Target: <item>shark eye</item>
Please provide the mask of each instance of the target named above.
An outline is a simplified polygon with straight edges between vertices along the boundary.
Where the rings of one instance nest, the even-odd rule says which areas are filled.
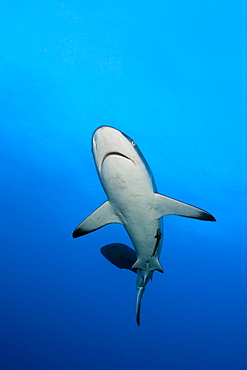
[[[136,146],[136,144],[132,139],[131,145],[132,143],[132,146]]]

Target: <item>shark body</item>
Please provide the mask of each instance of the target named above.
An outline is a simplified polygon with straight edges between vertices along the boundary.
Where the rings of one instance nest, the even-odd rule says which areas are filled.
[[[108,198],[104,203],[77,226],[73,233],[74,238],[87,234],[111,223],[118,223],[124,226],[133,244],[135,252],[123,244],[111,244],[101,248],[102,253],[109,260],[118,267],[130,269],[137,273],[136,288],[137,286],[136,318],[137,324],[140,325],[140,310],[141,300],[147,284],[155,270],[164,272],[159,259],[162,247],[163,231],[162,216],[170,214],[210,221],[215,221],[214,217],[206,211],[165,196],[158,193],[151,170],[135,142],[129,137],[113,127],[101,126],[94,132],[92,140],[92,150],[98,174],[102,185]]]

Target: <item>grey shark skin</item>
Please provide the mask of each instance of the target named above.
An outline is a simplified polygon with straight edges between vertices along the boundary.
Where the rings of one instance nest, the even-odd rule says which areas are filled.
[[[214,217],[206,211],[165,196],[158,193],[150,168],[135,142],[121,131],[109,126],[101,126],[94,132],[92,140],[92,150],[98,174],[102,185],[108,198],[104,203],[77,226],[72,235],[75,238],[85,235],[110,223],[118,223],[124,226],[132,242],[136,253],[136,258],[132,256],[130,261],[134,262],[131,268],[137,272],[136,286],[138,291],[136,305],[136,321],[140,326],[140,312],[141,300],[147,284],[152,277],[154,270],[164,272],[159,260],[162,246],[163,223],[162,216],[169,215],[176,215],[210,221],[216,221]],[[120,268],[128,268],[124,262],[122,267],[118,257],[114,262],[115,255],[112,251],[115,245],[109,245],[104,247],[107,255],[107,259]],[[118,256],[124,251],[125,246],[121,244],[121,250]],[[119,248],[117,243],[114,248]]]

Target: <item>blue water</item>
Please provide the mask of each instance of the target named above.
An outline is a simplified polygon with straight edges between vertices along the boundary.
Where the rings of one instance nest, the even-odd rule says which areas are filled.
[[[24,1],[2,2],[0,16],[1,49],[0,54],[0,137],[1,209],[0,352],[1,370],[82,369],[165,369],[172,370],[247,369],[247,305],[246,190],[247,178],[246,45],[246,3],[242,1],[123,1],[38,0],[34,2]],[[216,224],[169,215],[164,220],[165,233],[161,261],[166,274],[155,272],[153,282],[148,285],[143,299],[140,328],[135,324],[135,276],[131,271],[117,269],[100,254],[100,246],[114,242],[131,244],[122,225],[110,225],[75,241],[71,236],[74,227],[106,199],[96,172],[91,151],[91,135],[100,124],[114,126],[134,139],[142,151],[153,172],[158,189],[161,193],[207,210],[217,218]]]

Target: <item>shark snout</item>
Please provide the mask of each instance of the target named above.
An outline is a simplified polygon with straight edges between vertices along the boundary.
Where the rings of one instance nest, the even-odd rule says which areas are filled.
[[[100,126],[94,133],[92,139],[92,150],[94,157],[96,166],[99,172],[101,171],[102,164],[108,157],[113,156],[121,157],[127,159],[131,161],[135,164],[135,150],[133,142],[128,138],[120,131],[112,127],[108,126]]]
[[[102,142],[107,143],[111,142],[112,137],[115,136],[115,137],[120,135],[120,132],[114,128],[113,128],[109,126],[100,126],[100,127],[96,129],[93,135],[93,139],[92,137],[94,143],[97,144],[97,142]]]

